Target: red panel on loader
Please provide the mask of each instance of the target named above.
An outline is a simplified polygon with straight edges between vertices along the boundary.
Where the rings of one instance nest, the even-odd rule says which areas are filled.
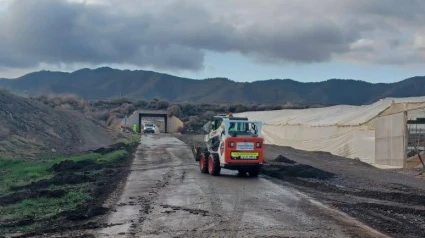
[[[263,142],[264,144],[264,138],[248,137],[230,137],[225,139],[225,162],[229,164],[262,164],[264,160],[263,155],[264,147]]]

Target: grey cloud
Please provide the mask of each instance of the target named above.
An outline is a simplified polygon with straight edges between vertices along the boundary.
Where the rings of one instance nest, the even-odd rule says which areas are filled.
[[[0,66],[16,68],[23,67],[33,67],[39,63],[56,64],[60,63],[71,64],[126,64],[176,70],[181,69],[202,70],[205,51],[226,52],[238,52],[264,62],[280,62],[284,61],[304,63],[330,61],[336,55],[374,62],[378,62],[380,51],[375,49],[372,56],[370,51],[353,50],[350,46],[360,39],[369,39],[375,41],[387,41],[388,45],[396,46],[392,55],[406,43],[399,35],[410,35],[421,24],[416,21],[423,18],[424,0],[413,0],[403,4],[397,0],[323,0],[320,5],[314,0],[307,0],[302,3],[290,0],[244,0],[214,1],[180,0],[159,1],[155,0],[134,1],[126,0],[102,0],[105,4],[85,4],[60,0],[15,0],[0,18]],[[410,56],[416,61],[418,56],[402,54],[400,60],[407,62]],[[388,55],[389,46],[381,56]],[[397,58],[390,61],[397,62]]]
[[[135,17],[116,14],[112,9],[96,5],[86,5],[54,0],[45,0],[31,1],[16,1],[0,21],[1,35],[8,40],[0,41],[0,65],[14,67],[24,67],[33,66],[41,62],[54,64],[59,63],[89,63],[93,64],[108,63],[127,63],[142,66],[152,66],[171,69],[175,68],[198,69],[202,68],[204,53],[200,50],[183,45],[175,44],[169,40],[162,43],[161,39],[168,36],[160,35],[147,35],[147,28],[151,27],[152,21],[148,16]]]

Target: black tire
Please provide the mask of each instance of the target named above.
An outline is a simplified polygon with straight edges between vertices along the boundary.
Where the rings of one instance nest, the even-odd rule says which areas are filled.
[[[258,176],[260,172],[260,168],[255,168],[257,169],[252,169],[249,171],[248,172],[250,177],[258,177]]]
[[[216,176],[220,175],[220,172],[221,170],[219,158],[217,154],[211,154],[209,155],[208,164],[208,171],[210,175]]]
[[[199,161],[200,171],[203,173],[208,173],[208,160],[205,154],[206,153],[201,153]]]

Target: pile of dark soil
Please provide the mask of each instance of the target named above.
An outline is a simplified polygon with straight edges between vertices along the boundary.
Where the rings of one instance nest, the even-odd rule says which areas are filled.
[[[323,170],[313,167],[309,165],[300,164],[290,165],[285,165],[267,164],[262,167],[262,173],[270,176],[283,179],[287,177],[302,178],[312,178],[322,180],[333,178],[335,174],[327,172]]]
[[[27,199],[41,197],[54,198],[58,198],[64,196],[66,193],[66,191],[61,189],[55,190],[51,190],[42,189],[38,190],[30,190],[20,191],[0,197],[0,204],[4,205],[13,204],[21,201]]]
[[[281,162],[291,164],[295,164],[296,162],[285,157],[286,156],[280,155],[277,157],[275,157],[277,158],[273,160],[276,162]]]
[[[25,187],[30,189],[39,188],[46,188],[50,186],[51,185],[61,185],[72,184],[72,185],[95,181],[95,179],[87,175],[78,174],[71,172],[61,172],[56,174],[53,178],[49,179],[44,179],[30,184]]]
[[[0,100],[1,104],[0,109],[0,157],[11,158],[31,158],[37,155],[44,154],[58,153],[63,154],[71,154],[101,147],[105,147],[113,143],[113,136],[107,128],[86,117],[81,113],[76,111],[62,111],[53,109],[37,101],[17,96],[0,90]]]
[[[66,160],[59,163],[53,165],[50,170],[56,172],[76,171],[90,171],[102,169],[102,166],[98,164],[92,160],[85,160],[76,162],[71,160]]]
[[[123,149],[127,149],[129,147],[124,143],[118,143],[111,145],[108,147],[107,148],[103,147],[97,149],[93,151],[95,153],[106,154],[114,151]]]

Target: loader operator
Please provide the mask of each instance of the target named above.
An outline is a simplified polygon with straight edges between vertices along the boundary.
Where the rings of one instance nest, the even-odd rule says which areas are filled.
[[[232,132],[237,132],[236,123],[232,122],[233,123],[230,123],[229,129],[229,133]]]
[[[228,131],[229,133],[236,132],[238,131],[236,125],[236,123],[235,122],[231,122],[229,127],[229,131]],[[225,129],[225,125],[223,121],[222,124],[220,126],[221,129],[224,133]]]

